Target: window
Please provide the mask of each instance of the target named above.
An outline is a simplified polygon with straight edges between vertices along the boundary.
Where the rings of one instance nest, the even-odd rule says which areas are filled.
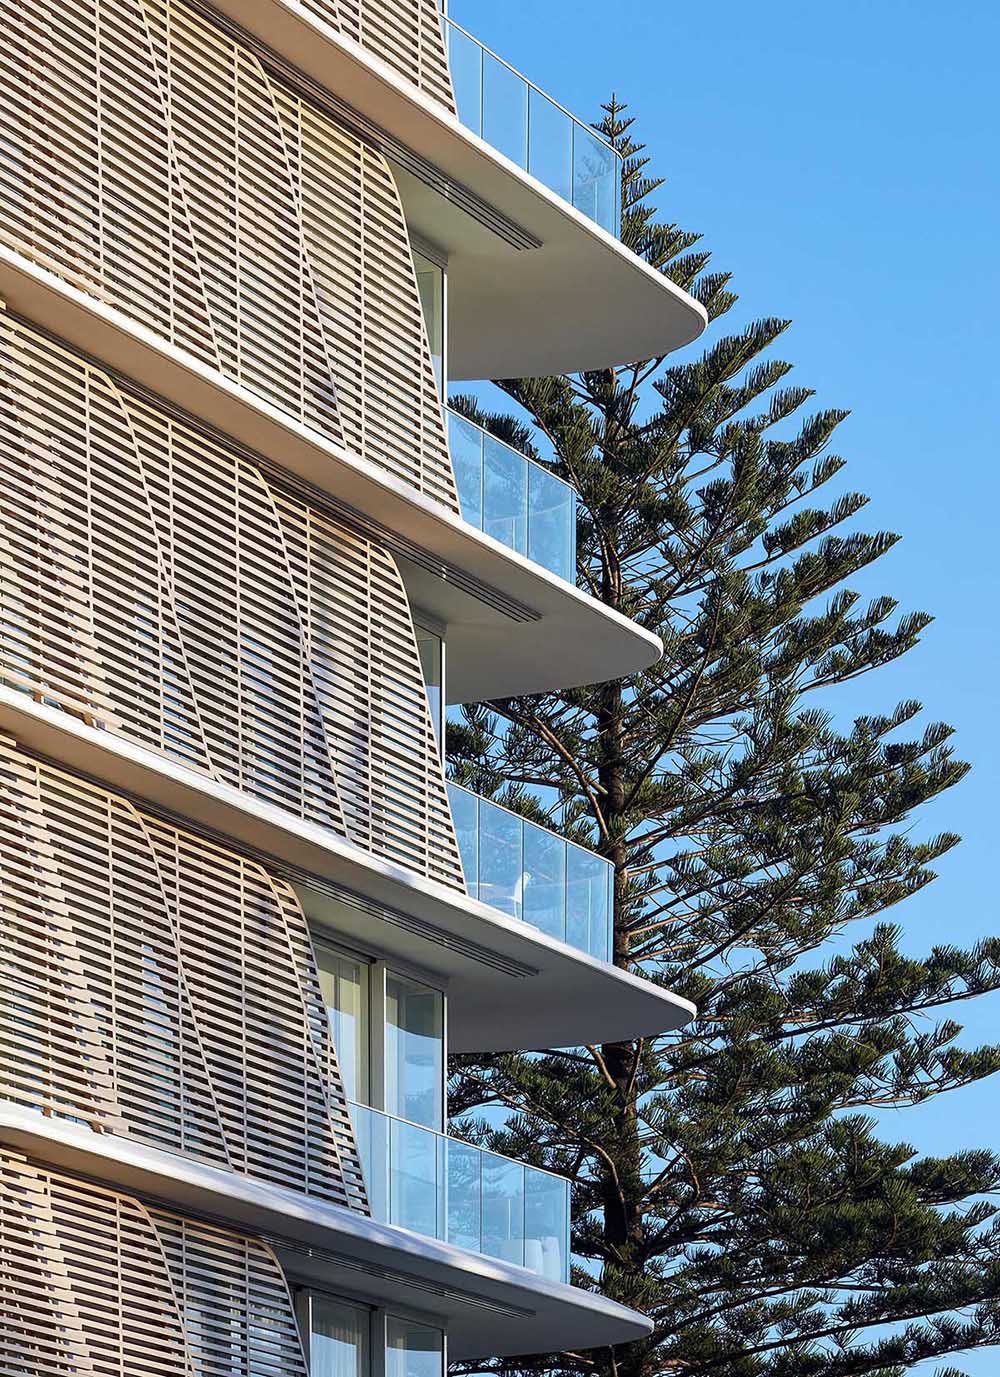
[[[374,1308],[354,1304],[316,1292],[300,1292],[298,1310],[308,1355],[310,1377],[372,1377],[383,1365],[372,1357],[384,1355],[384,1377],[443,1377],[445,1356],[444,1334],[440,1329]]]
[[[413,258],[427,335],[440,395],[444,399],[445,383],[445,273],[442,267],[414,249]]]
[[[386,1318],[386,1377],[441,1377],[443,1370],[443,1335],[439,1330],[391,1315]]]
[[[370,1312],[326,1296],[308,1295],[308,1339],[310,1377],[370,1377]]]
[[[440,992],[391,972],[386,972],[384,1046],[385,1110],[388,1114],[437,1130],[443,1129],[444,1115],[443,999]]]
[[[444,643],[442,637],[419,623],[415,623],[415,633],[430,713],[434,726],[439,748],[443,750],[444,693]]]
[[[347,1100],[440,1132],[444,1125],[444,994],[393,969],[331,945],[320,937],[314,943],[321,989]]]
[[[368,1103],[370,1098],[370,1036],[369,1032],[370,988],[369,965],[361,960],[348,956],[321,942],[316,947],[321,989],[347,1097],[359,1103]]]

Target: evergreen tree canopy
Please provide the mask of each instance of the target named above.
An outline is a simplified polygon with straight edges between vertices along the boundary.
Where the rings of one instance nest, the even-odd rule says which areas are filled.
[[[848,526],[867,500],[856,492],[824,499],[845,463],[829,447],[846,412],[809,409],[811,391],[786,382],[791,367],[773,352],[789,322],[766,318],[726,333],[736,298],[693,234],[659,221],[649,199],[658,187],[622,106],[611,103],[601,129],[624,152],[624,242],[705,304],[712,323],[704,353],[576,376],[500,382],[531,424],[460,401],[458,409],[537,458],[579,491],[578,579],[588,592],[663,638],[664,659],[634,679],[470,707],[448,730],[452,774],[462,782],[593,847],[615,865],[614,961],[695,1001],[698,1020],[673,1036],[572,1050],[458,1058],[450,1100],[461,1133],[574,1178],[576,1279],[644,1312],[656,1323],[653,1338],[608,1353],[545,1355],[510,1369],[616,1373],[616,1377],[898,1377],[920,1361],[1000,1340],[1000,1224],[987,1197],[1000,1185],[1000,1158],[986,1149],[933,1160],[883,1140],[872,1117],[878,1107],[911,1105],[997,1071],[1000,1049],[962,1050],[947,1007],[1000,986],[1000,940],[962,951],[944,941],[920,960],[905,954],[885,911],[924,886],[956,836],[912,837],[910,814],[964,777],[944,724],[919,726],[915,700],[835,726],[836,688],[906,654],[930,621],[885,595],[865,603],[850,588],[852,577],[888,551],[897,538]]]

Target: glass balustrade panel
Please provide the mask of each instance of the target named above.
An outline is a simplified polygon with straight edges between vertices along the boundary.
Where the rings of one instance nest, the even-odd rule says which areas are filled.
[[[572,205],[613,235],[618,233],[618,204],[620,180],[620,162],[614,150],[597,135],[581,125],[576,125],[574,132],[573,184]]]
[[[448,1243],[479,1252],[482,1244],[482,1191],[481,1150],[459,1139],[449,1138],[447,1142],[447,1213],[446,1236]]]
[[[484,50],[482,73],[482,137],[494,148],[524,170],[528,167],[528,85],[520,75],[489,52]]]
[[[389,1136],[390,1165],[389,1176],[389,1222],[429,1237],[440,1238],[443,1232],[443,1138],[416,1125],[391,1118]]]
[[[361,1105],[351,1104],[350,1109],[372,1214],[374,1219],[508,1262],[525,1265],[538,1274],[558,1280],[569,1280],[569,1184],[565,1179],[414,1124],[407,1123]]]
[[[620,234],[620,187],[622,160],[616,151],[593,129],[579,120],[451,21],[446,20],[450,63],[459,117],[463,124],[610,233]]]
[[[446,24],[449,64],[459,119],[463,125],[482,138],[483,132],[483,47],[470,36],[452,24]]]
[[[531,463],[526,466],[528,477],[527,509],[528,515],[527,556],[569,582],[575,581],[576,492],[537,464]]]
[[[467,893],[473,898],[479,898],[479,800],[476,795],[453,784],[449,784],[448,791],[453,820],[456,832]]]
[[[484,449],[483,530],[498,541],[521,554],[526,553],[528,514],[528,466],[523,456],[491,435],[484,434]]]
[[[613,869],[604,858],[465,790],[452,782],[448,787],[465,874],[467,893],[483,902],[601,960],[611,960],[611,919],[613,892]]]
[[[514,918],[521,918],[523,901],[523,823],[518,816],[485,800],[479,800],[480,839],[479,856],[479,899]]]
[[[545,829],[527,824],[524,829],[524,873],[522,919],[550,936],[564,941],[566,933],[566,843],[558,835]]]
[[[486,434],[480,427],[449,410],[448,417],[450,450],[462,517],[471,525],[478,529],[483,529],[483,469],[484,463],[483,442]]]
[[[483,1235],[481,1251],[486,1255],[507,1262],[523,1266],[525,1261],[524,1240],[524,1166],[493,1153],[483,1153],[482,1164]]]
[[[449,442],[462,519],[570,582],[575,581],[575,563],[577,495],[574,489],[544,468],[453,411],[448,411]]]
[[[554,1281],[561,1281],[569,1277],[569,1249],[570,1185],[566,1179],[529,1167],[525,1167],[525,1265],[540,1275]]]
[[[608,960],[610,940],[610,868],[604,859],[578,846],[569,844],[567,858],[567,943],[599,959]]]
[[[565,200],[573,202],[573,160],[574,122],[571,116],[536,88],[529,88],[529,145],[527,170],[536,178]]]

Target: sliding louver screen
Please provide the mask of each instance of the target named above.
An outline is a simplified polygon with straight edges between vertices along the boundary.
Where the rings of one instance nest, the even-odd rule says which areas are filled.
[[[20,1377],[231,1377],[307,1377],[288,1284],[271,1249],[262,1241],[150,1207],[137,1199],[55,1172],[17,1152],[0,1151],[0,1253],[5,1263],[0,1295],[0,1371]]]
[[[259,865],[147,816],[128,801],[22,752],[11,738],[0,736],[0,1041],[0,1096],[49,1116],[59,1117],[367,1212],[362,1174],[305,918],[291,886]]]
[[[392,556],[369,540],[280,487],[247,458],[125,391],[106,375],[28,327],[0,314],[0,681],[348,838],[364,850],[462,890],[461,866],[406,593]]]
[[[456,511],[459,506],[400,197],[385,157],[341,127],[200,13],[174,0],[0,0],[0,120],[4,145],[0,182],[0,241],[117,310],[331,440]]]
[[[420,89],[455,112],[455,103],[442,30],[440,0],[303,0],[303,8],[315,14],[340,33],[358,43]]]

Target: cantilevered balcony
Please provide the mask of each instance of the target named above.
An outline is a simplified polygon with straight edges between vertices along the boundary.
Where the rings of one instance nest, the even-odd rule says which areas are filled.
[[[602,857],[452,782],[449,792],[468,894],[473,897],[599,960],[610,961],[613,866]]]
[[[452,20],[444,17],[450,68],[459,117],[465,126],[611,234],[618,235],[620,226],[621,155],[605,140]]]
[[[376,1220],[526,1268],[553,1282],[569,1282],[570,1183],[567,1179],[484,1150],[463,1141],[353,1102],[351,1110],[372,1215]]]
[[[448,420],[449,442],[463,520],[569,582],[574,582],[576,559],[576,520],[577,494],[571,486],[474,423],[449,409]]]

